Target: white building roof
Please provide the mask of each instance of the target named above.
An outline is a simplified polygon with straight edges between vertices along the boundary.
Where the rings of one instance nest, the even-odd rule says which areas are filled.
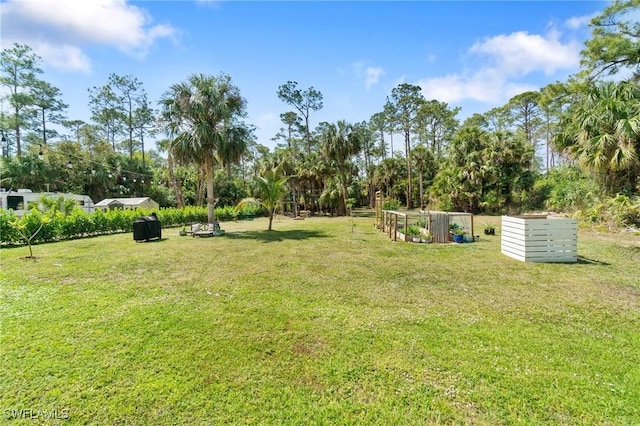
[[[131,198],[108,198],[101,201],[95,204],[95,207],[107,207],[113,204],[120,204],[124,206],[137,206],[142,205],[148,202],[158,204],[149,197],[133,197]]]

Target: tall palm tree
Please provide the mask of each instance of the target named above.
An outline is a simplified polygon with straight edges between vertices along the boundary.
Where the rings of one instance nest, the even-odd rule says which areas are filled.
[[[605,82],[591,85],[583,95],[575,108],[570,108],[560,125],[563,131],[555,136],[553,140],[555,147],[560,149],[572,159],[576,159],[586,167],[596,173],[605,189],[613,193],[633,189],[636,184],[640,170],[640,94],[640,88],[636,82]]]
[[[342,212],[346,213],[348,191],[347,172],[347,163],[352,156],[358,154],[362,148],[362,141],[361,134],[355,131],[352,125],[343,120],[339,120],[336,125],[330,123],[322,136],[323,146],[323,150],[328,159],[336,162],[341,181],[342,191]]]
[[[174,136],[170,149],[177,160],[186,163],[194,163],[206,171],[208,219],[209,223],[215,222],[214,202],[214,167],[217,161],[217,155],[220,148],[228,139],[234,126],[242,126],[238,119],[245,115],[246,101],[240,96],[239,89],[231,83],[230,77],[226,75],[214,76],[200,74],[190,76],[188,80],[174,85],[163,96],[161,100],[163,120],[170,135]]]

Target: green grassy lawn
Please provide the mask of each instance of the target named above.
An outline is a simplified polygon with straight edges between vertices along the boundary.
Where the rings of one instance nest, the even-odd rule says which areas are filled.
[[[353,235],[349,218],[275,219],[273,232],[266,232],[267,219],[223,224],[226,236],[210,238],[179,237],[177,228],[163,230],[164,241],[135,244],[130,233],[34,246],[37,262],[20,259],[29,253],[26,247],[0,249],[0,395],[3,423],[34,424],[33,420],[16,420],[20,410],[42,410],[38,422],[56,424],[336,424],[640,424],[640,237],[580,232],[578,264],[526,264],[501,255],[499,237],[482,236],[476,244],[453,245],[394,243],[374,229],[372,217],[357,217]],[[488,219],[499,223],[499,218],[476,218],[476,235]],[[56,410],[67,418],[45,420]]]

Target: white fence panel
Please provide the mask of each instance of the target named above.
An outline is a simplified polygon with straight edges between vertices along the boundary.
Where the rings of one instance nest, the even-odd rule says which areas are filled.
[[[577,262],[577,220],[569,218],[551,218],[544,216],[502,216],[501,253],[515,259],[527,262]]]

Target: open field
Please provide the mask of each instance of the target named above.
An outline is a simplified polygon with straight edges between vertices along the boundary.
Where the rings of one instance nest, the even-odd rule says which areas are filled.
[[[35,413],[44,424],[377,424],[640,424],[640,236],[579,232],[579,264],[526,264],[501,255],[499,237],[481,236],[479,243],[459,245],[394,243],[374,229],[372,217],[357,217],[353,235],[349,218],[275,219],[273,233],[266,232],[267,219],[223,224],[226,236],[210,238],[179,237],[177,228],[163,230],[164,241],[135,244],[130,233],[34,246],[35,262],[20,259],[29,253],[27,247],[0,249],[0,397],[3,420],[15,424],[35,424],[23,415]],[[476,218],[476,234],[481,234],[483,222],[500,218]]]

